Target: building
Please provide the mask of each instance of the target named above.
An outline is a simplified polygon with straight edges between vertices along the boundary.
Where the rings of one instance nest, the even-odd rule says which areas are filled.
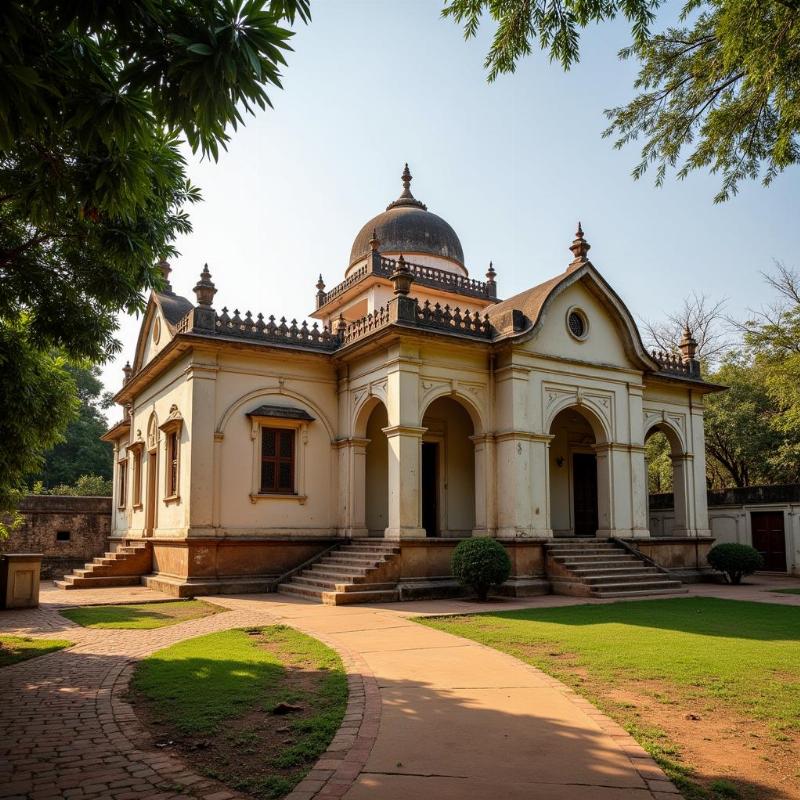
[[[676,492],[671,552],[692,552],[709,534],[705,484],[703,397],[718,388],[702,381],[691,334],[686,330],[679,354],[647,353],[631,313],[587,257],[590,247],[579,224],[566,269],[514,297],[499,301],[495,271],[490,263],[485,281],[470,276],[456,231],[413,196],[407,165],[400,197],[358,231],[342,281],[328,290],[320,275],[312,323],[214,308],[215,287],[206,265],[194,290],[194,301],[172,293],[167,263],[162,264],[166,290],[150,296],[133,362],[116,397],[125,417],[105,435],[115,447],[115,490],[112,541],[144,540],[153,555],[149,584],[179,594],[260,589],[346,539],[368,542],[353,552],[380,554],[360,583],[407,587],[446,585],[450,552],[459,538],[477,535],[496,536],[508,546],[515,569],[508,591],[547,591],[546,543],[572,536],[632,542],[650,537],[644,441],[651,432],[662,430],[671,442]]]

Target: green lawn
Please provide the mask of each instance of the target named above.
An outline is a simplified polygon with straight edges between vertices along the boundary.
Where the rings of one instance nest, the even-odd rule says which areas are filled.
[[[688,798],[757,797],[759,793],[723,794],[714,789],[714,781],[695,781],[692,766],[682,756],[681,730],[688,731],[684,712],[696,711],[710,719],[715,715],[744,719],[742,736],[748,736],[747,719],[763,723],[772,742],[756,744],[772,748],[764,761],[776,758],[773,750],[794,746],[800,733],[800,607],[705,598],[674,599],[514,611],[465,616],[417,619],[423,624],[469,638],[519,657],[576,688],[621,723],[656,757]],[[681,721],[668,736],[663,729],[663,718],[671,714]],[[738,776],[716,776],[718,787]]]
[[[3,635],[0,639],[0,667],[6,666],[71,646],[72,642],[61,640],[37,639],[26,637],[9,636]]]
[[[318,641],[282,625],[263,628],[225,631],[187,640],[153,654],[138,665],[131,684],[131,697],[138,714],[164,744],[176,747],[195,768],[237,790],[247,792],[258,798],[281,798],[290,792],[327,748],[342,721],[348,696],[346,675],[338,654]],[[282,716],[272,712],[280,702],[299,707],[296,711]]]
[[[84,627],[104,629],[153,629],[171,625],[221,612],[226,609],[198,600],[179,600],[153,603],[99,606],[91,606],[62,610],[61,614],[76,623]]]

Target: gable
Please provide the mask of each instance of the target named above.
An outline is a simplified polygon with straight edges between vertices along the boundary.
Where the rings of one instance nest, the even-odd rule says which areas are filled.
[[[538,321],[538,332],[530,342],[530,349],[539,354],[580,361],[611,365],[623,368],[642,369],[639,360],[632,358],[625,340],[629,335],[616,313],[582,282],[578,282],[551,296]],[[568,319],[571,313],[576,313],[584,326],[583,335],[579,338],[571,332]]]
[[[134,375],[165,348],[174,337],[177,323],[193,308],[192,304],[186,299],[173,294],[160,294],[152,293],[141,324],[133,366]]]

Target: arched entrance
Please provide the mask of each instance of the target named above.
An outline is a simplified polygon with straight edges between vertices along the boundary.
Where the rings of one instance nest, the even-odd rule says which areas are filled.
[[[470,414],[458,400],[450,397],[442,397],[433,401],[426,410],[422,420],[422,427],[426,429],[421,443],[421,522],[428,536],[457,537],[471,536],[475,525],[476,514],[475,469],[475,448],[472,438],[476,430]]]
[[[383,429],[388,426],[387,410],[383,403],[376,400],[367,420],[365,432],[367,441],[365,452],[365,522],[369,536],[383,536],[388,523],[388,441]]]
[[[671,536],[689,535],[691,527],[689,519],[687,457],[677,433],[668,424],[656,423],[645,434],[648,481],[648,490],[647,495],[649,525],[652,535]],[[666,515],[660,520],[660,524],[654,525],[651,520],[649,495],[669,492],[673,494],[673,518]]]
[[[610,488],[607,474],[608,460],[604,447],[605,438],[598,422],[590,415],[573,406],[558,413],[550,426],[549,468],[550,524],[555,537],[575,536],[594,537],[601,531],[611,528]]]

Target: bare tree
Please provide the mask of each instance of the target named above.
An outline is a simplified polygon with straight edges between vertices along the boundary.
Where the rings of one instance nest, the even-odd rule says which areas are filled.
[[[694,293],[685,299],[680,309],[667,315],[665,319],[658,321],[640,319],[645,344],[649,348],[672,354],[678,354],[680,341],[687,327],[697,342],[697,358],[709,365],[714,365],[736,344],[732,335],[730,322],[725,314],[726,298],[714,302],[705,294]]]

